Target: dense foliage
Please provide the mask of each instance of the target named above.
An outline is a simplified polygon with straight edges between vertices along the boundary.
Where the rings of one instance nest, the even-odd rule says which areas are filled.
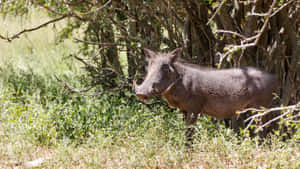
[[[63,19],[67,19],[68,23],[60,33],[61,39],[72,38],[81,45],[79,52],[72,55],[85,64],[89,77],[89,86],[101,85],[105,88],[122,88],[129,85],[133,78],[139,78],[144,72],[145,63],[141,49],[145,47],[158,51],[169,50],[179,47],[184,47],[183,57],[195,63],[215,67],[226,67],[253,66],[260,67],[277,75],[281,81],[281,90],[279,94],[283,104],[294,104],[300,97],[300,77],[299,73],[300,67],[299,32],[300,17],[299,2],[295,0],[253,1],[226,0],[220,1],[204,0],[200,1],[190,0],[186,1],[170,0],[124,0],[95,0],[91,1],[79,0],[64,1],[42,0],[23,0],[19,1],[2,1],[1,13],[5,15],[11,13],[18,15],[26,13],[31,6],[40,7],[55,19],[35,28],[39,29],[50,23],[54,23]],[[1,38],[10,41],[22,35],[9,32],[8,36],[1,32]],[[37,30],[28,28],[25,32]],[[83,35],[77,32],[82,31]],[[117,80],[119,78],[124,80]]]

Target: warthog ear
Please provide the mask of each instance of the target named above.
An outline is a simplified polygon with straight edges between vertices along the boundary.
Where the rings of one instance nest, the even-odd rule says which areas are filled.
[[[177,48],[171,52],[170,55],[171,61],[173,62],[181,56],[182,48]]]
[[[145,59],[150,59],[155,57],[156,55],[157,54],[153,51],[149,49],[145,48],[143,48],[144,54],[145,54],[147,58]]]

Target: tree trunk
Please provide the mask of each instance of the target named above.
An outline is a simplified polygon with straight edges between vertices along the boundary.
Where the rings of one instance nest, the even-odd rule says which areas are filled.
[[[216,39],[215,38],[209,26],[207,25],[206,24],[208,20],[207,15],[208,17],[208,10],[206,6],[207,4],[203,2],[198,3],[192,0],[188,0],[187,3],[184,3],[187,14],[191,21],[193,28],[193,30],[197,38],[196,43],[198,44],[196,48],[198,49],[198,53],[195,53],[198,59],[199,63],[209,65],[209,64],[213,65],[214,59],[214,53],[213,46],[215,46]]]
[[[184,46],[184,57],[188,60],[192,60],[193,53],[192,42],[192,34],[191,23],[189,17],[190,16],[187,16],[185,21],[184,24],[183,32]]]
[[[113,69],[122,74],[123,73],[122,71],[120,62],[119,57],[118,50],[116,45],[111,45],[105,49],[105,55],[106,59],[108,62],[110,66],[112,66]],[[104,30],[101,32],[102,42],[105,43],[115,44],[115,38],[113,28],[111,24],[109,24],[106,30]]]
[[[137,53],[132,47],[132,45],[135,46],[137,42],[133,42],[133,43],[129,41],[126,41],[127,54],[128,70],[128,75],[130,78],[130,80],[132,80],[131,77],[134,77],[136,72],[137,62],[137,56],[136,58]],[[131,19],[137,20],[136,1],[134,0],[132,0],[128,2],[128,9],[131,14],[134,18]],[[137,23],[135,22],[130,22],[128,26],[128,32],[130,37],[136,37],[137,35]]]

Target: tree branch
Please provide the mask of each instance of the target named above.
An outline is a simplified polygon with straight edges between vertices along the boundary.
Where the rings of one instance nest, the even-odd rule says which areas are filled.
[[[52,13],[56,15],[65,16],[63,15],[68,15],[69,17],[73,17],[79,19],[77,20],[86,21],[88,20],[76,14],[69,8],[67,9],[69,10],[68,13],[64,14],[66,13],[62,13],[55,10],[51,8],[40,3],[38,3],[36,4],[43,8]]]
[[[300,110],[300,102],[296,103],[298,104],[288,106],[278,107],[267,109],[263,109],[249,108],[242,111],[238,111],[237,114],[241,114],[245,113],[249,111],[259,112],[261,112],[250,117],[243,121],[246,122],[250,121],[246,128],[245,127],[246,131],[254,121],[254,120],[264,116],[270,113],[271,112],[286,110],[284,113],[272,119],[261,125],[258,129],[259,130],[270,124],[275,121],[293,112]],[[286,120],[292,120],[295,118],[300,116],[300,112],[297,112],[299,113],[295,115],[287,118],[284,119]]]
[[[86,13],[82,13],[85,15],[86,15],[97,12],[108,6],[112,1],[113,0],[108,0],[105,4],[94,10],[89,11]]]
[[[285,3],[278,8],[278,9],[274,11],[270,17],[273,17],[275,15],[281,10],[285,7],[289,5],[296,0],[290,0],[286,3]],[[251,12],[253,13],[249,13],[248,16],[260,16],[261,17],[268,16],[268,13],[259,13]]]
[[[257,34],[253,36],[248,38],[244,38],[244,40],[242,40],[240,45],[230,45],[224,48],[227,50],[228,50],[225,54],[221,54],[220,56],[219,63],[219,67],[221,66],[223,59],[233,52],[238,51],[236,50],[244,49],[250,47],[257,46],[259,41],[261,38],[261,37],[265,31],[269,22],[270,18],[276,14],[279,10],[276,10],[273,14],[272,12],[274,8],[277,3],[277,0],[273,0],[273,1],[268,11],[263,25],[260,30]],[[224,30],[221,31],[225,33],[230,33],[236,35],[240,36],[238,37],[244,36],[236,32],[235,32]],[[279,9],[283,9],[283,7]],[[286,6],[288,5],[283,5]],[[255,42],[250,42],[253,41]]]
[[[17,33],[10,37],[5,37],[2,35],[0,35],[0,38],[4,40],[8,40],[6,41],[10,42],[15,39],[18,38],[19,38],[19,36],[27,32],[31,32],[39,29],[48,25],[49,24],[60,21],[60,20],[64,19],[70,15],[63,15],[63,16],[56,18],[52,20],[46,22],[38,26],[32,28],[26,29],[23,30],[18,33]]]
[[[219,29],[215,31],[218,33],[227,33],[235,35],[240,37],[244,39],[247,39],[247,37],[239,33],[228,30],[221,30]]]
[[[169,10],[171,11],[173,16],[175,17],[177,22],[179,22],[179,24],[182,28],[184,24],[184,20],[183,22],[182,20],[178,15],[176,11],[175,12],[173,8],[170,8]],[[164,0],[162,1],[166,9],[168,9],[168,4],[169,3],[165,1],[167,0]]]
[[[277,0],[273,0],[273,2],[268,12],[267,11],[267,15],[263,25],[260,31],[257,35],[257,37],[254,42],[255,44],[256,45],[257,45],[262,35],[266,29],[269,22],[269,20],[271,17],[273,9],[275,6],[277,2]]]
[[[54,76],[64,87],[66,89],[71,93],[75,93],[79,94],[83,96],[100,96],[104,94],[111,93],[109,92],[114,92],[122,90],[125,86],[124,85],[116,87],[117,88],[109,89],[101,92],[91,93],[92,94],[85,93],[91,90],[93,88],[97,86],[95,85],[94,85],[86,89],[81,90],[77,90],[72,87],[67,82],[63,80],[58,78],[55,74]]]
[[[78,43],[78,42],[91,45],[95,45],[110,46],[120,46],[123,44],[117,43],[102,43],[94,42],[86,41],[75,38],[74,41]]]
[[[208,21],[206,24],[206,25],[210,25],[209,24],[214,18],[218,12],[219,12],[223,5],[227,0],[223,0],[212,16]]]

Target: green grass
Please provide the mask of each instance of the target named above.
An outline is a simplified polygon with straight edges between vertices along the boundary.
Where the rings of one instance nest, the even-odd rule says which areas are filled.
[[[172,110],[164,106],[156,105],[148,107],[137,101],[131,91],[121,91],[120,93],[108,94],[98,97],[85,97],[74,94],[69,94],[54,77],[55,75],[69,82],[72,86],[83,87],[81,65],[71,58],[67,57],[79,48],[70,40],[57,44],[55,30],[54,32],[51,26],[36,32],[29,33],[10,43],[0,41],[0,168],[23,168],[26,162],[41,158],[45,160],[38,168],[246,168],[296,168],[300,168],[300,145],[293,140],[282,142],[279,138],[274,136],[260,145],[256,139],[236,137],[231,130],[226,128],[221,124],[213,124],[205,115],[198,121],[194,147],[192,151],[186,151],[184,144],[184,132],[186,127],[178,110]],[[26,18],[8,16],[5,20],[0,20],[0,31],[18,32],[24,27],[31,27],[49,19],[45,14],[37,10],[32,10]],[[57,31],[63,26],[64,21],[56,25]]]

